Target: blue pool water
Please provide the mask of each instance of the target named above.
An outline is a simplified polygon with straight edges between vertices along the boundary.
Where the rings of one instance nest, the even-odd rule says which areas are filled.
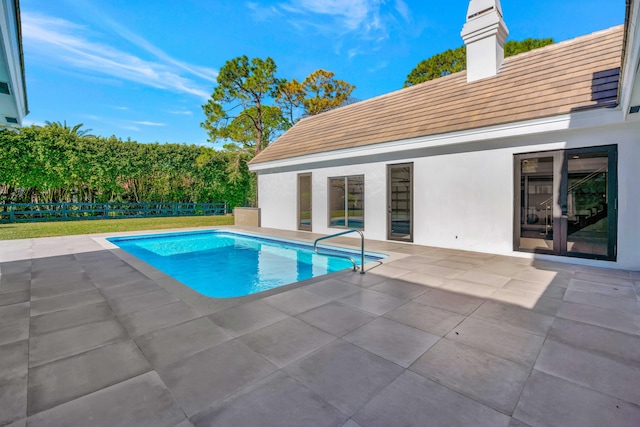
[[[217,298],[245,296],[288,284],[342,270],[352,268],[352,263],[347,259],[315,254],[312,245],[301,242],[267,238],[241,233],[216,230],[212,231],[161,234],[129,237],[108,238],[110,242],[206,296]],[[361,255],[357,252],[323,245],[321,251],[350,256],[359,263]],[[382,259],[385,255],[368,253],[364,262]]]

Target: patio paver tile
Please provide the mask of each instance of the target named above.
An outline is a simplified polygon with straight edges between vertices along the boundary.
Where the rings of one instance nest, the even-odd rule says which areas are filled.
[[[509,417],[447,388],[410,371],[406,371],[356,413],[353,419],[361,425],[369,427],[383,427],[403,425],[420,426],[434,425],[481,426],[506,427],[510,421]]]
[[[499,288],[503,287],[507,283],[512,279],[507,276],[489,273],[481,269],[475,269],[467,271],[458,277],[459,279],[469,281],[486,285]]]
[[[31,301],[31,315],[34,316],[77,307],[103,302],[105,301],[100,292],[96,289],[88,291],[85,291],[78,293],[67,295],[63,295]]]
[[[530,369],[516,363],[474,348],[446,339],[442,339],[413,364],[409,369],[423,376],[506,414],[512,414],[516,406],[521,392],[530,373]]]
[[[288,317],[285,313],[261,301],[255,301],[212,314],[208,316],[214,323],[222,328],[233,337],[237,337],[257,330]]]
[[[640,408],[630,403],[597,392],[581,386],[534,369],[523,391],[522,396],[514,414],[515,418],[533,426],[593,427],[610,426],[636,426],[640,416]]]
[[[116,314],[123,315],[135,312],[142,312],[149,309],[158,307],[172,303],[180,300],[177,296],[163,289],[160,289],[141,294],[109,300],[109,303]]]
[[[558,317],[586,323],[628,333],[635,335],[640,335],[640,315],[639,315],[607,309],[568,302],[564,302],[560,308],[557,315]]]
[[[451,280],[447,280],[441,287],[441,289],[452,292],[466,294],[464,295],[474,296],[478,298],[490,298],[495,293],[498,288],[491,286],[472,282],[464,280],[453,279]]]
[[[402,323],[440,337],[444,336],[452,329],[464,320],[465,316],[455,313],[424,305],[416,302],[411,301],[386,314],[386,318]]]
[[[609,284],[584,280],[574,279],[570,281],[568,290],[588,292],[591,293],[618,298],[626,298],[635,300],[636,296],[635,291],[631,283],[619,285],[617,284]]]
[[[0,276],[24,273],[31,273],[32,265],[32,261],[29,259],[22,260],[9,262],[4,262],[0,263]]]
[[[415,302],[437,308],[465,315],[469,315],[484,303],[485,299],[480,298],[468,295],[465,295],[441,289],[435,289],[413,300]]]
[[[448,339],[465,344],[492,354],[529,367],[533,366],[544,341],[544,337],[527,332],[521,329],[506,325],[499,325],[475,318],[469,317],[445,336]]]
[[[31,290],[31,301],[40,300],[40,299],[53,297],[72,294],[88,291],[96,290],[95,285],[89,281],[78,281],[80,282],[65,283],[52,286],[39,287]]]
[[[555,316],[562,303],[562,299],[554,299],[544,297],[540,294],[524,292],[510,289],[498,289],[490,298],[495,301],[521,307],[532,311],[533,312],[549,316]]]
[[[288,318],[251,333],[241,336],[240,340],[275,365],[281,368],[331,342],[335,337],[300,320],[293,318]]]
[[[640,405],[640,370],[633,366],[628,366],[622,362],[613,360],[603,355],[594,354],[582,349],[576,348],[569,345],[548,339],[543,346],[534,368],[538,370],[590,388],[605,394]]]
[[[556,318],[549,332],[547,337],[562,342],[594,352],[606,355],[611,358],[622,361],[626,364],[633,365],[640,370],[640,336],[628,334],[610,329],[584,323],[561,318]]]
[[[7,344],[0,345],[0,379],[8,377],[19,376],[26,374],[28,366],[28,340],[23,340]]]
[[[632,280],[628,277],[619,277],[612,275],[602,276],[604,275],[593,274],[587,273],[577,272],[573,275],[575,280],[579,280],[603,284],[607,285],[622,286],[624,287],[632,285]]]
[[[135,340],[142,351],[154,367],[165,365],[174,362],[233,338],[221,328],[217,326],[207,317],[202,317],[142,335]]]
[[[340,338],[308,356],[303,358],[284,368],[285,372],[297,381],[336,407],[346,416],[350,416],[396,378],[403,371],[401,367],[341,339]]]
[[[426,265],[416,269],[418,272],[445,278],[448,279],[452,279],[457,277],[465,273],[465,270],[454,268],[445,267],[433,265]]]
[[[276,367],[244,344],[235,339],[197,353],[193,355],[157,369],[160,376],[187,415],[191,417],[213,405],[218,401],[232,395],[241,389],[266,377],[276,371]]]
[[[44,271],[41,273],[32,273],[31,285],[33,289],[43,287],[54,286],[68,283],[83,282],[92,282],[89,277],[84,271],[80,270],[81,271],[63,271],[51,273]]]
[[[128,338],[126,331],[118,321],[113,319],[77,326],[48,333],[30,338],[29,353],[29,364],[30,368],[100,347],[110,343],[123,340]]]
[[[11,318],[4,320],[0,315],[0,345],[6,344],[18,341],[29,339],[29,317],[23,317]],[[12,306],[4,306],[7,307],[14,307]],[[24,303],[28,305],[30,303]]]
[[[135,337],[152,331],[170,326],[200,317],[200,314],[182,301],[178,301],[169,304],[139,312],[130,313],[119,318],[132,337]]]
[[[359,290],[359,287],[352,285],[344,284],[346,283],[333,279],[327,279],[304,287],[304,290],[326,298],[334,300],[342,298],[352,294]]]
[[[429,291],[431,288],[425,286],[404,281],[402,277],[398,279],[391,279],[369,288],[371,290],[384,293],[398,298],[409,299],[415,298]]]
[[[374,319],[375,316],[336,302],[332,302],[298,315],[296,317],[309,324],[327,332],[337,337],[340,337],[360,327]]]
[[[0,377],[0,425],[6,425],[25,418],[27,411],[27,385],[28,381],[26,372],[20,375],[13,375],[5,377]]]
[[[34,414],[141,374],[152,368],[133,341],[128,340],[116,343],[60,360],[29,369],[28,415]]]
[[[378,316],[382,315],[407,302],[408,300],[395,297],[379,292],[366,289],[363,289],[347,297],[338,300],[338,302],[360,309]]]
[[[30,335],[32,338],[47,333],[76,326],[103,321],[114,318],[111,308],[105,301],[100,303],[87,305],[49,313],[32,317],[30,323]]]
[[[437,276],[416,272],[412,272],[404,275],[400,278],[403,282],[413,284],[424,286],[430,289],[439,287],[446,282],[447,279]]]
[[[162,287],[149,278],[118,286],[109,287],[100,289],[101,292],[107,300],[129,297],[151,291],[163,289]]]
[[[30,291],[26,290],[22,291],[0,294],[0,307],[3,306],[13,305],[19,303],[28,302],[30,299]]]
[[[376,274],[375,270],[366,270],[367,266],[365,267],[366,273],[364,274],[360,274],[356,272],[345,272],[334,276],[335,279],[350,284],[365,288],[368,288],[388,279],[388,277]]]
[[[300,288],[273,295],[262,299],[262,301],[278,309],[279,310],[292,316],[330,302],[332,299],[321,296],[301,288]]]
[[[528,332],[545,336],[555,317],[534,312],[525,308],[493,301],[487,301],[470,316],[482,319],[486,321],[498,324],[503,324],[522,329]]]
[[[386,318],[379,318],[344,336],[343,339],[401,366],[407,368],[438,341],[440,337]]]
[[[118,426],[125,427],[129,426],[134,422],[136,426],[145,427],[175,427],[186,417],[158,376],[155,372],[149,372],[84,396],[28,418],[29,426],[36,427],[59,427],[89,425],[96,427],[113,427]]]
[[[638,315],[640,312],[640,304],[636,298],[620,298],[612,297],[596,293],[577,291],[569,288],[564,298],[564,301],[593,306],[616,311],[625,312]]]
[[[193,422],[196,427],[213,426],[219,427],[232,426],[265,426],[296,427],[301,426],[330,427],[339,425],[347,418],[332,406],[315,395],[279,370],[274,374],[239,394],[194,417]]]
[[[503,289],[508,289],[516,291],[539,294],[544,297],[562,300],[567,288],[558,286],[539,283],[522,281],[513,279],[504,285]]]

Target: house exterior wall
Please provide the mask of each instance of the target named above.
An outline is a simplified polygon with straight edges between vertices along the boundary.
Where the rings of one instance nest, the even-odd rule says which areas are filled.
[[[541,134],[511,137],[420,149],[409,152],[404,156],[399,152],[367,157],[367,151],[362,151],[352,158],[332,164],[291,166],[284,171],[261,171],[259,175],[259,204],[262,209],[262,227],[297,230],[297,177],[299,173],[312,173],[312,232],[325,234],[337,232],[341,229],[328,228],[328,178],[355,175],[365,175],[365,236],[370,239],[387,240],[387,164],[414,162],[414,244],[510,255],[535,256],[513,251],[514,183],[514,154],[614,144],[618,145],[618,251],[617,262],[600,261],[539,255],[535,257],[611,267],[640,270],[640,123],[618,123],[613,125],[549,132]]]

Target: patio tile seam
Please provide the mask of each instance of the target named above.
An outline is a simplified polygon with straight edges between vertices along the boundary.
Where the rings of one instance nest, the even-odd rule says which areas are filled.
[[[568,383],[572,385],[589,391],[600,395],[609,397],[609,398],[621,401],[632,406],[636,408],[640,411],[640,405],[637,403],[631,402],[621,397],[610,394],[600,390],[598,390],[570,379],[566,378],[544,371],[533,368],[531,372],[536,371],[549,376]],[[530,377],[527,380],[528,383]],[[518,405],[521,403],[518,401]],[[525,387],[526,389],[526,382]]]

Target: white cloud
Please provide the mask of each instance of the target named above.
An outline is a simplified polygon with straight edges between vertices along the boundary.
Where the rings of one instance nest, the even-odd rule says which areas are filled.
[[[286,3],[282,3],[278,5],[279,10],[291,15],[291,23],[298,27],[302,26],[311,27],[340,35],[352,33],[361,38],[377,41],[384,40],[388,38],[391,25],[400,21],[410,22],[411,18],[411,13],[409,8],[403,0],[395,0],[394,6],[389,6],[390,0],[290,0]],[[320,22],[320,18],[325,18],[329,22]],[[248,7],[256,7],[251,2]],[[308,17],[312,19],[304,19]]]
[[[149,121],[132,121],[133,124],[144,126],[150,126],[155,127],[162,126],[166,126],[166,123],[153,122]]]
[[[193,77],[210,82],[215,79],[216,71],[211,69],[185,63],[171,57],[139,36],[124,30],[117,31],[123,38],[155,56],[157,60],[148,60],[116,48],[106,43],[96,40],[98,35],[81,25],[59,18],[22,12],[22,30],[24,42],[29,52],[37,55],[53,65],[69,67],[81,72],[106,76],[120,80],[126,80],[153,87],[193,95],[205,100],[209,98],[208,84],[195,81]]]
[[[177,111],[168,111],[168,113],[176,115],[193,115],[193,113],[192,111],[184,110],[181,110]]]

